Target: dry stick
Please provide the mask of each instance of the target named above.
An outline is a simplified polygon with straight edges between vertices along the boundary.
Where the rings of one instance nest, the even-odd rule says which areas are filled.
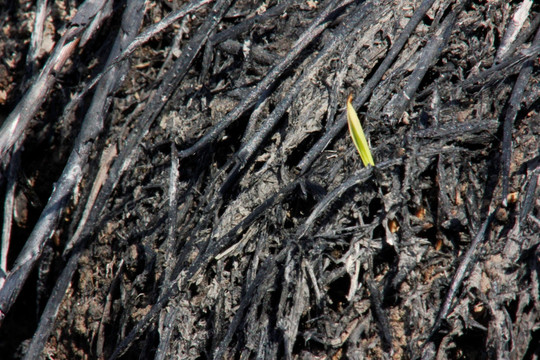
[[[122,278],[121,276],[124,271],[124,259],[121,259],[117,266],[117,271],[110,285],[105,302],[102,315],[97,332],[96,349],[96,357],[99,359],[103,358],[103,352],[105,341],[105,329],[106,323],[110,321],[111,315],[111,310],[114,299],[113,298],[113,293],[118,287]]]
[[[531,171],[531,173],[527,182],[526,191],[522,201],[521,209],[519,217],[520,227],[526,219],[533,206],[533,204],[536,199],[536,190],[538,182],[538,179],[540,175],[540,167],[538,167],[540,163],[537,163],[537,168]]]
[[[235,25],[212,36],[211,35],[210,41],[214,44],[221,43],[229,39],[234,39],[246,32],[250,30],[254,24],[259,23],[273,17],[280,16],[284,14],[293,1],[292,0],[288,0],[282,2],[260,14],[256,15],[245,20],[240,23]]]
[[[192,146],[179,152],[179,156],[181,159],[192,155],[216,139],[222,131],[223,131],[235,121],[246,111],[254,105],[260,97],[263,94],[274,84],[283,73],[293,62],[300,53],[326,28],[325,23],[329,14],[338,8],[349,4],[354,0],[345,0],[338,6],[339,0],[330,0],[330,2],[326,7],[316,18],[309,27],[296,42],[281,62],[271,69],[267,75],[261,80],[253,91],[250,91],[244,99],[215,126]]]
[[[36,11],[33,30],[32,33],[30,45],[26,59],[26,67],[30,70],[30,74],[33,74],[35,66],[41,50],[43,41],[43,35],[44,23],[47,16],[49,12],[48,9],[48,0],[38,0],[37,2]]]
[[[75,232],[65,245],[63,255],[67,254],[73,248],[73,244],[77,243],[86,224],[90,213],[101,188],[107,178],[111,163],[117,155],[117,149],[116,144],[110,144],[103,152],[100,160],[99,169],[94,181],[87,200],[80,220]]]
[[[179,163],[177,149],[173,142],[171,142],[171,161],[169,179],[169,196],[168,233],[165,248],[165,264],[169,264],[171,262],[175,252],[174,250],[176,241],[176,232],[178,217],[178,199],[177,190],[179,174]],[[171,280],[170,279],[172,268],[168,266],[165,266],[163,279],[165,283]]]
[[[513,43],[524,24],[529,14],[530,9],[533,3],[533,0],[523,0],[514,13],[508,24],[500,45],[496,52],[495,62],[499,62],[505,56],[509,49],[511,44]]]
[[[85,23],[89,22],[100,10],[106,0],[99,0],[102,2],[97,4],[94,12],[84,11],[88,7],[87,3],[91,0],[89,0],[81,5],[78,12],[64,34],[60,39],[39,75],[34,80],[32,85],[15,108],[8,116],[0,129],[0,161],[6,158],[6,154],[12,148],[16,141],[24,136],[24,132],[30,121],[38,110],[47,97],[46,95],[49,91],[54,83],[58,74],[75,49],[81,35],[85,29]]]
[[[306,68],[302,74],[294,84],[291,89],[287,90],[286,96],[276,107],[256,132],[243,146],[237,153],[235,157],[236,164],[228,175],[221,188],[221,193],[225,193],[236,179],[238,175],[245,167],[253,157],[255,153],[273,129],[296,98],[298,93],[305,88],[305,84],[312,79],[315,73],[319,71],[319,65],[335,48],[343,42],[350,31],[354,30],[358,23],[363,19],[366,10],[363,5],[359,5],[355,10],[351,12],[347,18],[343,20],[340,26],[336,31],[334,36],[330,39],[326,45],[313,61]]]
[[[502,59],[507,59],[510,55],[514,53],[515,49],[523,45],[534,33],[540,24],[540,12],[532,19],[530,23],[528,28],[523,31],[521,31],[517,39],[510,44],[505,52],[506,55],[498,61],[505,61]]]
[[[377,287],[376,281],[371,278],[367,280],[366,284],[369,290],[370,296],[371,309],[372,309],[374,316],[378,323],[379,329],[379,336],[380,336],[384,351],[392,355],[394,351],[392,345],[392,331],[391,333],[388,317],[387,317],[383,307],[383,299],[381,293]]]
[[[513,89],[505,116],[503,127],[502,155],[501,159],[502,165],[502,203],[505,208],[507,205],[507,200],[509,184],[510,166],[512,151],[512,131],[514,121],[521,106],[524,90],[528,83],[533,70],[534,60],[528,60],[523,64]],[[540,46],[540,29],[539,27],[533,41],[532,47]]]
[[[81,132],[59,182],[61,184],[55,189],[51,201],[56,195],[66,199],[80,179],[80,174],[76,176],[72,174],[71,167],[76,167],[76,171],[81,172],[81,168],[88,160],[92,145],[92,140],[98,137],[103,127],[103,119],[106,114],[109,103],[108,96],[115,91],[120,84],[119,80],[127,70],[127,66],[119,66],[119,69],[115,69],[108,74],[99,85],[91,105],[82,125]],[[38,327],[26,353],[25,359],[34,359],[40,357],[53,326],[61,303],[77,267],[78,261],[83,249],[80,245],[75,249],[57,281],[41,317]],[[123,16],[122,24],[111,52],[110,59],[114,58],[121,50],[135,35],[142,23],[144,12],[144,0],[130,0]],[[58,191],[62,194],[55,195]],[[47,240],[43,236],[42,241]],[[96,111],[91,112],[92,108]],[[4,288],[0,293],[3,294]]]
[[[453,302],[457,295],[458,290],[464,279],[471,263],[475,260],[475,252],[479,244],[485,239],[487,235],[486,233],[498,210],[499,210],[499,205],[495,210],[490,213],[475,237],[460,263],[455,273],[444,301],[440,309],[433,326],[427,339],[423,346],[422,353],[429,357],[434,345],[432,339],[446,318],[449,312]]]
[[[225,235],[211,244],[205,251],[198,255],[189,268],[177,275],[171,286],[164,295],[160,297],[147,314],[141,319],[124,339],[117,347],[109,359],[113,360],[124,354],[125,352],[137,338],[141,336],[154,318],[168,303],[171,298],[179,293],[182,288],[188,283],[213,260],[221,252],[228,247],[237,236],[242,233],[268,209],[284,199],[298,186],[300,180],[298,179],[290,183],[268,198],[260,205],[256,208],[237,225]]]
[[[355,108],[359,108],[363,106],[388,69],[397,57],[403,47],[406,43],[413,31],[431,7],[435,0],[424,0],[415,12],[401,34],[388,52],[388,54],[374,74],[367,83],[358,96],[354,103]],[[311,165],[320,154],[347,124],[345,112],[343,113],[330,129],[323,135],[304,157],[297,166],[301,174],[305,174]]]
[[[452,12],[443,22],[440,27],[427,43],[420,55],[420,59],[414,70],[411,74],[402,92],[394,95],[382,111],[384,117],[394,123],[400,120],[403,114],[409,105],[421,82],[430,67],[436,62],[449,39],[458,15],[462,9],[462,5],[457,5]]]
[[[4,204],[4,210],[2,234],[2,240],[0,254],[0,273],[3,277],[8,273],[7,260],[9,250],[14,208],[15,193],[17,182],[17,172],[19,168],[21,160],[20,159],[20,146],[16,143],[14,149],[7,176],[7,182],[5,199]],[[0,287],[4,284],[0,283]]]

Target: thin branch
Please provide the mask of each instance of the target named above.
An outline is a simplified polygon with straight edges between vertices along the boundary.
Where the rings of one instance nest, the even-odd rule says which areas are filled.
[[[26,66],[30,69],[30,73],[32,74],[38,58],[42,47],[43,37],[44,23],[47,16],[49,12],[48,9],[48,0],[40,0],[37,1],[35,17],[31,40],[30,45],[26,59]]]
[[[215,44],[219,44],[227,40],[234,39],[244,33],[248,31],[252,28],[254,24],[264,21],[271,18],[283,15],[291,5],[293,2],[293,0],[287,0],[282,2],[281,2],[269,9],[268,9],[260,14],[250,17],[240,23],[233,26],[214,35],[210,39],[210,41]]]
[[[501,194],[503,206],[507,207],[507,200],[509,184],[510,169],[510,165],[512,153],[512,136],[513,124],[521,105],[525,88],[529,82],[532,73],[534,62],[533,60],[528,60],[523,64],[515,84],[509,100],[508,108],[505,115],[503,127],[502,156],[501,155],[502,169],[502,194]],[[532,43],[532,47],[540,47],[540,28],[539,28]]]
[[[533,3],[533,0],[524,0],[522,2],[514,13],[508,24],[502,39],[499,47],[497,51],[495,61],[498,62],[505,56],[513,43],[524,24],[529,14],[530,9]]]
[[[17,172],[20,165],[20,154],[21,150],[16,143],[10,162],[9,170],[7,176],[7,186],[4,204],[2,235],[2,240],[0,254],[0,269],[4,274],[8,274],[7,261],[9,250],[13,218],[15,197],[17,182]],[[0,284],[1,288],[3,284]]]

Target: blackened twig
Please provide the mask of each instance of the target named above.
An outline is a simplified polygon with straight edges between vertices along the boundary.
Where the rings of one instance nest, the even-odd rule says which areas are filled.
[[[242,319],[245,315],[246,310],[250,304],[256,304],[260,303],[260,299],[265,296],[267,287],[261,286],[269,278],[274,277],[277,272],[277,268],[276,267],[277,263],[276,259],[269,257],[258,272],[254,281],[248,288],[239,305],[235,315],[230,323],[226,334],[219,344],[214,350],[213,359],[223,359],[228,346],[241,323]]]
[[[26,59],[26,66],[29,70],[29,74],[32,75],[34,72],[35,66],[41,50],[43,41],[43,33],[45,20],[49,12],[48,9],[48,0],[38,0],[37,3],[34,24],[30,45]]]
[[[113,301],[113,293],[118,287],[122,278],[121,276],[124,271],[124,259],[121,259],[117,266],[117,271],[109,287],[102,315],[97,332],[96,348],[96,352],[97,358],[102,358],[103,356],[105,340],[105,334],[106,324],[110,321],[111,317],[111,313]]]
[[[4,273],[8,274],[7,261],[9,250],[13,218],[15,198],[15,194],[17,183],[17,172],[20,165],[21,150],[18,144],[16,144],[13,151],[7,176],[7,184],[4,204],[4,208],[2,232],[2,239],[0,251],[0,270]]]
[[[53,328],[60,306],[77,268],[79,259],[83,251],[81,247],[77,247],[68,261],[57,280],[54,288],[48,300],[39,322],[38,327],[26,352],[24,360],[39,359],[41,356],[46,343]]]
[[[390,328],[389,322],[383,307],[381,294],[376,284],[373,280],[368,280],[367,284],[370,294],[371,307],[373,312],[374,318],[377,320],[379,328],[379,332],[384,350],[391,354],[393,353],[392,344],[392,334]]]
[[[522,200],[522,204],[520,213],[519,218],[520,223],[523,223],[526,219],[528,215],[532,208],[534,201],[536,198],[536,190],[538,182],[538,179],[540,175],[540,167],[535,168],[537,169],[532,170],[527,183],[526,190],[525,194]]]
[[[178,190],[177,190],[179,174],[179,163],[177,149],[173,142],[171,142],[171,159],[169,181],[169,203],[168,226],[168,233],[165,248],[166,259],[164,263],[170,263],[171,259],[174,254],[178,216]],[[171,269],[170,267],[165,267],[164,272],[164,282],[170,281]]]
[[[279,16],[285,13],[292,2],[292,0],[288,0],[279,3],[275,6],[267,10],[260,14],[250,17],[242,22],[231,27],[214,35],[210,39],[210,41],[215,44],[218,44],[230,39],[235,39],[241,34],[250,30],[254,24],[258,23],[273,17]]]
[[[512,55],[516,49],[520,47],[533,35],[540,24],[540,14],[538,14],[531,20],[528,28],[520,32],[520,33],[516,40],[511,43],[508,48],[505,52],[505,56],[498,60],[497,62],[503,61]]]
[[[169,358],[168,356],[169,350],[171,346],[170,340],[173,334],[173,331],[178,322],[179,308],[172,308],[167,313],[164,318],[163,323],[160,329],[160,335],[159,339],[160,341],[156,353],[154,360],[163,360]]]
[[[174,23],[179,19],[182,18],[206,4],[211,2],[214,0],[200,0],[196,2],[190,2],[180,9],[170,13],[163,19],[157,23],[152,25],[147,28],[134,38],[132,42],[127,46],[123,52],[114,59],[109,67],[103,72],[107,72],[111,67],[125,59],[135,51],[136,49],[156,35]],[[99,81],[99,77],[93,81]]]
[[[532,73],[534,61],[531,59],[524,63],[520,71],[509,100],[508,108],[505,115],[503,127],[502,156],[501,155],[502,169],[502,202],[503,206],[507,207],[507,199],[509,184],[510,166],[512,151],[512,134],[513,124],[519,110],[523,96],[524,90],[528,83]],[[533,41],[532,47],[540,46],[540,29],[539,27]]]
[[[519,6],[509,21],[499,47],[497,51],[495,61],[498,62],[504,57],[510,48],[511,44],[513,43],[525,22],[528,16],[531,7],[534,1],[530,0],[524,0]]]
[[[441,138],[446,138],[453,139],[457,135],[471,132],[488,131],[496,131],[498,124],[498,120],[481,120],[477,121],[473,120],[467,123],[449,124],[444,124],[440,126],[432,127],[416,131],[412,136],[415,138],[428,138],[432,139]]]
[[[136,150],[149,129],[151,125],[165,105],[167,101],[175,90],[190,68],[195,58],[205,43],[209,35],[217,25],[228,8],[232,0],[223,0],[215,5],[212,13],[198,31],[185,46],[182,52],[183,56],[179,57],[175,62],[172,68],[166,73],[162,82],[158,88],[152,95],[148,101],[148,104],[134,126],[118,156],[111,167],[110,173],[97,198],[90,219],[97,219],[118,182],[121,177],[135,159],[138,152]],[[82,236],[87,232],[91,232],[93,229],[85,229]],[[94,221],[89,220],[89,225]]]
[[[0,310],[3,315],[8,312],[18,295],[32,268],[39,258],[47,241],[75,187],[81,180],[84,168],[87,164],[95,140],[99,137],[104,125],[104,118],[107,114],[110,103],[110,94],[116,91],[119,85],[122,72],[127,71],[127,67],[118,67],[105,78],[100,83],[83,121],[82,127],[63,172],[50,198],[33,230],[17,258],[12,271],[6,279],[4,286],[0,290]],[[135,21],[136,17],[129,20],[136,28],[126,24],[126,29],[133,31],[133,37],[141,23]],[[111,51],[115,55],[120,52],[124,42],[117,41]],[[87,19],[79,17],[78,21],[82,21]],[[142,15],[139,19],[142,23]]]
[[[508,76],[508,72],[504,72],[503,70],[508,69],[523,63],[529,60],[535,59],[540,52],[540,46],[532,46],[528,48],[521,51],[513,56],[509,56],[499,63],[471,78],[464,80],[460,85],[466,90],[470,90],[475,88],[475,84],[484,81],[494,75],[501,77],[502,76]]]

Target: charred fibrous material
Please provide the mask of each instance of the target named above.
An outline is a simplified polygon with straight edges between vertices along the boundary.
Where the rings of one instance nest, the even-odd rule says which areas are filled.
[[[35,2],[8,2],[1,7],[0,61],[0,195],[2,199],[2,237],[0,247],[0,354],[7,359],[171,359],[529,358],[539,352],[540,196],[540,127],[539,102],[540,6],[532,1],[468,1],[244,0],[51,2],[42,0]],[[376,166],[364,167],[348,133],[346,103],[350,93]]]

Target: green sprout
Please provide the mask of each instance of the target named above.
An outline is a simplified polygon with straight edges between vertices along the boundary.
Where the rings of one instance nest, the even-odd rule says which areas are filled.
[[[350,134],[365,167],[369,165],[375,166],[374,161],[372,156],[370,150],[357,114],[352,105],[352,100],[353,96],[349,95],[347,102],[347,117]]]

